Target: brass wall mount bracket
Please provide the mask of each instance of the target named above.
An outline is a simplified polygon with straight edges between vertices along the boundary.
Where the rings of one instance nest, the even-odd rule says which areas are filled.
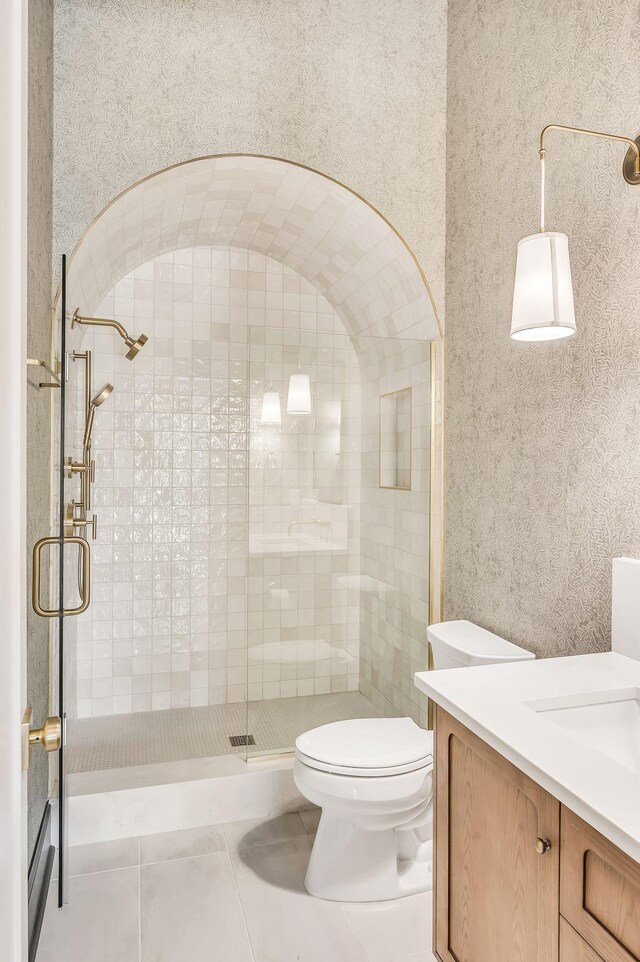
[[[60,388],[61,384],[60,374],[55,371],[48,363],[43,360],[36,358],[27,358],[27,366],[35,366],[43,368],[53,380],[52,382],[39,382],[39,388]],[[58,367],[57,362],[54,366]]]
[[[623,163],[623,175],[626,182],[631,185],[640,185],[640,172],[638,169],[638,156],[640,153],[640,134],[635,140],[636,148],[638,152],[636,154],[630,146]]]

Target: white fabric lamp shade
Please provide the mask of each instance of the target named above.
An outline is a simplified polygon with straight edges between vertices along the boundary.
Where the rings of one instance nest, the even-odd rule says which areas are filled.
[[[305,415],[311,413],[311,403],[310,380],[307,374],[298,373],[290,375],[287,402],[287,413],[297,415]]]
[[[511,328],[511,338],[523,341],[539,341],[563,338],[574,334],[576,329],[568,241],[567,235],[556,232],[541,232],[522,239],[518,245]]]
[[[264,393],[262,402],[261,417],[261,423],[266,424],[273,424],[277,425],[281,424],[281,409],[279,392],[269,391]]]

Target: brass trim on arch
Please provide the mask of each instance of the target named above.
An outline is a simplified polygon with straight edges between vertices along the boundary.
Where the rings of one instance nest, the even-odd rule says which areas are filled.
[[[69,266],[93,225],[114,205],[133,189],[160,175],[190,164],[232,158],[245,158],[271,160],[311,172],[339,186],[358,199],[384,222],[400,241],[415,264],[429,297],[440,337],[441,358],[438,366],[436,340],[431,340],[431,427],[429,535],[429,622],[433,623],[436,611],[435,598],[439,601],[438,617],[443,618],[444,581],[443,558],[444,524],[444,496],[443,491],[444,469],[444,386],[445,364],[445,336],[435,300],[430,284],[414,252],[404,237],[382,212],[355,190],[336,178],[308,165],[269,154],[240,152],[203,155],[175,163],[145,176],[127,187],[119,193],[92,219],[79,238],[68,260]],[[435,512],[439,513],[440,527],[440,537],[437,552],[439,560],[439,584],[435,586],[433,576],[435,568],[436,549],[432,536]],[[439,372],[440,392],[440,465],[436,464],[437,456],[435,434],[437,429],[437,399],[435,393],[435,372]],[[60,283],[56,291],[52,311],[52,344],[53,332],[61,288]],[[434,495],[434,480],[437,476],[440,489],[438,495]]]

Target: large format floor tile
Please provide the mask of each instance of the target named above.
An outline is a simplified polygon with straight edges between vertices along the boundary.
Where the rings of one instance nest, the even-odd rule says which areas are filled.
[[[313,898],[306,893],[303,883],[311,848],[308,838],[295,838],[285,841],[244,849],[232,854],[232,861],[253,950],[256,962],[366,962],[366,958],[347,920],[340,904]]]
[[[431,946],[431,893],[425,893],[385,902],[353,903],[344,905],[345,914],[365,953],[368,962],[394,962],[413,953],[422,953]]]
[[[141,864],[145,864],[217,853],[226,851],[226,844],[222,825],[213,825],[144,836],[140,838],[140,858]]]
[[[221,853],[161,862],[141,867],[141,884],[142,962],[254,962],[228,854]],[[122,960],[114,954],[113,959]]]
[[[87,846],[71,850],[71,866],[78,876],[70,880],[69,903],[61,914],[57,910],[55,884],[51,886],[38,962],[436,962],[431,952],[431,893],[388,902],[358,904],[337,903],[313,898],[305,892],[303,881],[320,812],[316,810],[269,818],[224,824]]]
[[[56,884],[52,882],[38,952],[38,962],[139,962],[139,869],[135,867],[75,877],[69,880],[69,901],[62,912],[58,910]]]
[[[227,823],[223,826],[228,848],[230,852],[285,840],[297,837],[306,838],[306,830],[299,813],[292,813],[276,817]]]
[[[429,951],[420,952],[396,958],[393,958],[392,962],[437,962],[435,955]]]

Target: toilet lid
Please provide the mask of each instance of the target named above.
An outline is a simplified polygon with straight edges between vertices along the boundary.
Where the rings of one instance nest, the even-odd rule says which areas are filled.
[[[387,770],[408,772],[431,763],[433,751],[433,733],[422,729],[409,718],[366,718],[341,721],[322,726],[302,734],[296,740],[296,749],[303,762],[308,765],[330,771],[346,770],[363,775],[377,775]]]

